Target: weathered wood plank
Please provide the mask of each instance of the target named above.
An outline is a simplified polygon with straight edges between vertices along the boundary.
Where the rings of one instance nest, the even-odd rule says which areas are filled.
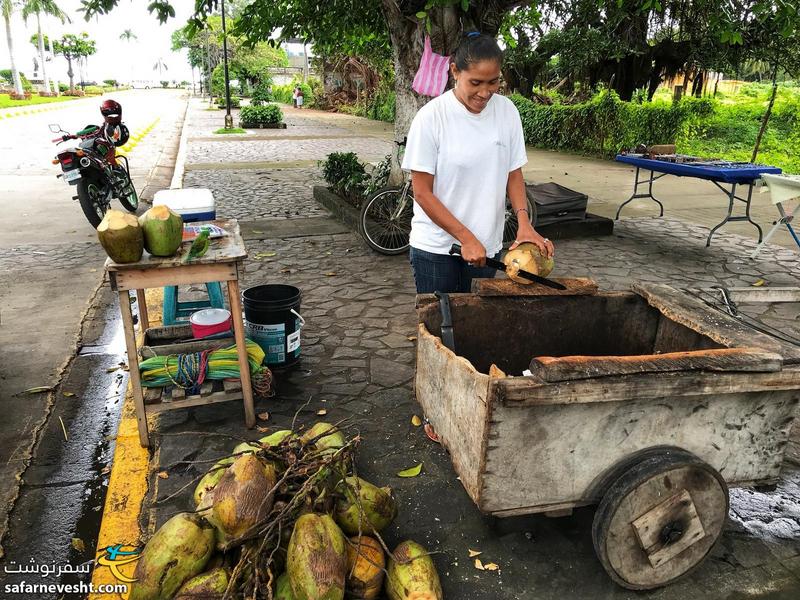
[[[441,340],[430,333],[421,323],[418,330],[417,349],[417,370],[415,382],[416,398],[426,416],[433,425],[442,445],[448,449],[455,469],[469,495],[478,503],[481,486],[482,463],[487,443],[488,395],[489,377],[476,371],[468,361],[457,356],[444,346]]]
[[[679,397],[692,397],[739,392],[766,392],[783,389],[800,390],[800,368],[793,366],[776,372],[754,373],[713,373],[691,372],[677,376],[673,373],[655,373],[644,376],[630,375],[606,377],[601,380],[581,380],[547,383],[532,377],[516,377],[498,381],[502,388],[503,401],[510,406],[522,406],[559,404],[616,402],[635,399],[652,399],[666,396]]]
[[[567,290],[558,290],[534,283],[529,285],[517,283],[510,279],[475,279],[472,283],[472,292],[480,296],[554,296],[577,295],[595,295],[599,288],[593,280],[585,278],[558,278],[552,279],[565,286]]]
[[[233,400],[240,400],[242,396],[241,391],[237,393],[230,393],[223,391],[213,392],[205,396],[194,395],[166,403],[164,402],[148,407],[148,412],[162,412],[168,410],[172,410],[206,405]]]
[[[177,285],[198,284],[217,281],[229,281],[237,278],[236,264],[226,263],[218,264],[192,264],[154,269],[129,269],[109,272],[112,289],[116,291],[134,290],[144,288],[156,288]]]
[[[676,397],[667,390],[652,399],[630,399],[626,401],[541,405],[498,403],[491,406],[489,440],[495,440],[487,449],[480,508],[486,512],[511,514],[513,510],[541,506],[548,510],[598,501],[598,484],[615,465],[633,453],[656,446],[676,446],[690,451],[717,469],[728,482],[771,480],[778,477],[798,399],[797,390],[782,390],[778,385],[761,393],[735,392],[691,397]],[[503,382],[493,379],[492,386],[501,386]],[[739,381],[751,377],[738,375]],[[594,380],[592,386],[603,387]],[[673,374],[661,374],[675,379]]]
[[[730,316],[709,307],[701,301],[666,285],[637,283],[632,286],[633,290],[646,299],[648,303],[669,318],[707,336],[725,347],[756,347],[787,357],[787,348],[771,337],[756,331]],[[800,348],[788,353],[794,358],[800,358]]]
[[[220,338],[222,339],[202,340],[150,346],[143,346],[140,351],[142,358],[150,358],[156,356],[165,356],[179,354],[185,354],[206,351],[207,349],[211,351],[232,346],[236,343],[233,337]]]
[[[782,369],[782,359],[780,355],[764,352],[756,348],[719,349],[634,356],[598,356],[536,357],[532,359],[529,369],[533,376],[543,381],[552,382],[647,373],[689,371],[742,371],[773,372]]]

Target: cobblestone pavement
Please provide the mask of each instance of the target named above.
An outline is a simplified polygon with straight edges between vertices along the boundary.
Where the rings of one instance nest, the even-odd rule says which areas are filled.
[[[243,138],[235,141],[199,142],[190,145],[187,161],[191,163],[223,163],[231,161],[254,161],[324,160],[331,152],[356,152],[363,161],[379,160],[391,151],[391,145],[382,140],[362,138],[326,139],[306,139],[286,141],[265,139],[254,141]]]
[[[442,577],[445,597],[460,600],[484,599],[685,598],[796,598],[800,590],[800,468],[787,461],[780,486],[771,493],[748,490],[732,490],[730,520],[719,545],[699,570],[670,588],[635,595],[612,584],[595,557],[591,539],[592,508],[578,509],[573,516],[557,519],[529,515],[500,521],[481,516],[457,479],[446,452],[409,423],[420,410],[413,398],[416,321],[413,284],[407,257],[376,256],[354,233],[248,241],[250,257],[269,251],[276,255],[247,260],[242,287],[277,281],[299,287],[303,293],[301,312],[308,325],[303,329],[301,362],[294,370],[276,373],[277,396],[256,406],[271,415],[265,426],[285,429],[298,412],[298,424],[307,425],[319,419],[315,412],[326,408],[329,422],[346,421],[349,432],[362,434],[359,474],[379,485],[391,485],[399,499],[399,516],[385,534],[390,546],[410,536],[437,553],[433,556]],[[635,280],[667,283],[677,287],[748,286],[763,278],[770,285],[800,285],[799,255],[779,247],[768,247],[755,262],[745,258],[752,243],[736,236],[720,233],[711,248],[705,249],[705,229],[672,219],[636,218],[618,222],[613,237],[558,242],[556,276],[589,276],[604,289],[627,289]],[[145,532],[177,511],[191,509],[190,489],[172,499],[164,500],[201,474],[209,461],[226,454],[241,439],[254,439],[264,434],[243,429],[241,407],[228,403],[162,414],[155,428],[156,457],[151,472],[151,496],[142,520]],[[247,196],[225,193],[226,185],[244,186],[251,173],[232,171],[228,180],[219,172],[189,171],[185,182],[195,185],[207,181],[219,194],[218,214],[229,217],[228,211],[249,219],[263,215],[262,207],[246,208]],[[313,203],[308,171],[269,172],[271,186],[286,181],[292,203]],[[764,321],[785,331],[799,331],[797,305],[776,305],[765,311]],[[481,558],[501,565],[498,572],[477,571],[468,557],[468,548],[483,551]],[[241,142],[231,142],[229,161],[262,154]],[[419,478],[403,479],[394,474],[421,461],[425,467]],[[222,160],[224,144],[208,144],[203,160]],[[289,142],[273,143],[276,154]],[[296,149],[282,154],[309,157]],[[155,474],[166,470],[166,479]]]
[[[214,195],[217,213],[242,220],[253,220],[273,218],[293,218],[330,216],[329,212],[315,201],[309,192],[310,186],[321,184],[323,181],[318,168],[294,169],[245,169],[223,170],[188,170],[184,177],[184,187],[202,187],[211,189]]]

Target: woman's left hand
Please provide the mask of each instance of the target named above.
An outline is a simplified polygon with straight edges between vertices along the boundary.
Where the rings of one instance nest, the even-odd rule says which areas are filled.
[[[530,223],[526,221],[520,221],[515,242],[510,246],[509,250],[513,250],[520,244],[524,242],[529,242],[535,244],[546,257],[553,257],[554,253],[554,244],[548,239],[543,237],[538,233],[534,229]]]

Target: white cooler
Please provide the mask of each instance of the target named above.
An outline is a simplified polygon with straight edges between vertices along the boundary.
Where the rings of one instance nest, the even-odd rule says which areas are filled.
[[[153,206],[165,205],[182,216],[184,223],[213,220],[216,218],[214,198],[211,190],[203,188],[183,188],[157,191],[153,200]]]

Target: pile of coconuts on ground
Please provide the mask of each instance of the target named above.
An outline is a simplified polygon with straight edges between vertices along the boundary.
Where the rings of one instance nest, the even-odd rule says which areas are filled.
[[[379,534],[396,517],[396,502],[389,488],[380,488],[356,476],[354,454],[360,438],[347,439],[336,425],[320,422],[305,431],[282,430],[235,447],[231,455],[217,461],[198,483],[193,496],[195,510],[174,515],[154,534],[143,549],[135,571],[129,600],[340,600],[350,598],[369,600],[381,597],[382,590],[389,600],[443,600],[439,578],[428,551],[412,540],[403,541],[391,552]]]

